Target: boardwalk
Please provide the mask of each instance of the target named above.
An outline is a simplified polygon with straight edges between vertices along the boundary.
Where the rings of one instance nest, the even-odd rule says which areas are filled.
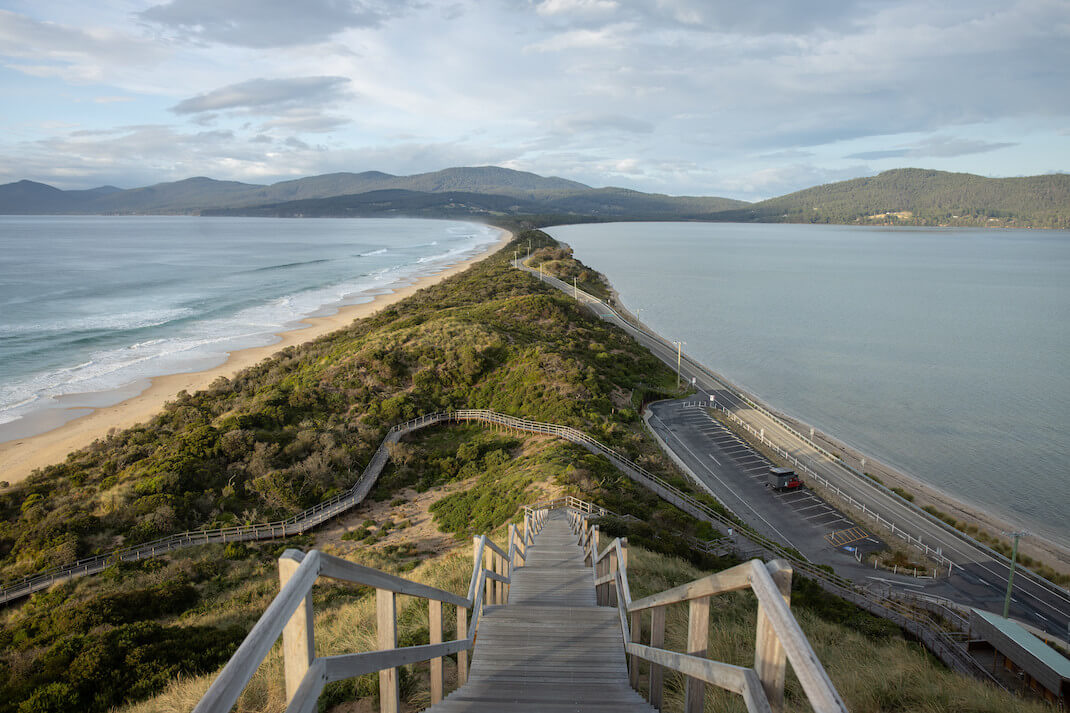
[[[530,550],[526,565],[514,571],[508,606],[488,607],[480,624],[468,683],[427,711],[443,713],[506,711],[550,713],[581,710],[590,713],[650,713],[654,709],[629,687],[619,616],[616,608],[596,606],[592,568],[583,566],[582,555],[562,510],[554,510]]]

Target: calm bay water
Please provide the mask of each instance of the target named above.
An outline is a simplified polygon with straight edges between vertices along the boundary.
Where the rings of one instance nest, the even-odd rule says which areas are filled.
[[[498,237],[497,229],[467,223],[423,220],[293,220],[236,218],[57,216],[0,216],[0,441],[31,435],[57,420],[42,418],[59,404],[100,406],[123,399],[122,389],[152,376],[204,369],[223,363],[228,351],[275,343],[274,333],[294,326],[302,317],[332,314],[339,305],[369,302],[374,296],[483,250]],[[103,392],[81,400],[70,395]]]
[[[1057,541],[1070,541],[1070,261],[1070,232],[951,229],[896,229],[798,225],[633,223],[555,227],[548,232],[571,245],[580,259],[605,273],[631,310],[642,309],[641,319],[667,338],[685,340],[692,355],[776,407],[951,494],[1005,516]]]

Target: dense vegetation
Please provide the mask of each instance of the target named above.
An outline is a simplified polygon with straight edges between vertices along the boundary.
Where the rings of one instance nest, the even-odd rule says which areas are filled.
[[[1070,228],[1070,175],[1060,174],[1013,178],[988,178],[976,175],[917,169],[897,169],[876,176],[823,185],[720,213],[715,219],[739,221],[962,226]]]

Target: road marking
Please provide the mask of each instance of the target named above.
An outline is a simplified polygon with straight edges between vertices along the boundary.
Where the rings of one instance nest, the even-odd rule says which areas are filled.
[[[757,518],[763,522],[785,542],[794,549],[795,545],[791,540],[759,513],[745,500],[733,491],[724,480],[717,476],[694,452],[677,436],[670,429],[670,433],[701,467],[703,468],[729,492],[733,494],[740,504],[750,510]],[[658,418],[665,426],[664,420],[655,415],[654,418]]]
[[[821,507],[823,506],[828,507],[823,503],[818,503],[813,505],[809,505],[800,508],[796,508],[796,512],[800,512],[817,507]]]
[[[720,466],[724,465],[711,453],[709,455],[712,460]]]
[[[832,545],[837,547],[846,545],[867,538],[869,533],[859,527],[855,527],[829,533],[825,535],[825,539]]]
[[[907,586],[919,588],[924,588],[926,585],[903,582],[892,580],[888,580],[884,578],[871,576],[867,576],[866,578],[887,583],[889,584]]]

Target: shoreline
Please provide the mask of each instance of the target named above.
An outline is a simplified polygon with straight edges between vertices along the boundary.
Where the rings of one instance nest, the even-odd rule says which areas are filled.
[[[985,511],[981,506],[970,503],[892,465],[863,453],[858,449],[814,427],[814,442],[827,450],[840,453],[844,462],[862,472],[861,459],[865,459],[865,473],[879,480],[888,488],[902,488],[915,497],[913,503],[920,508],[931,506],[965,525],[975,525],[992,536],[1004,539],[1000,533],[1022,528],[1005,517]],[[1023,538],[1019,544],[1019,552],[1033,558],[1063,574],[1070,574],[1070,547],[1043,535],[1032,533],[1029,538]],[[723,376],[722,380],[734,390],[745,395],[801,433],[812,426],[801,418],[789,415]],[[633,324],[636,316],[624,307],[619,293],[604,274],[600,272],[609,289],[611,304]],[[644,330],[653,335],[659,333],[640,321]]]
[[[499,228],[500,236],[483,251],[459,262],[448,264],[436,273],[404,281],[372,296],[369,302],[340,306],[334,314],[320,317],[307,317],[297,322],[293,328],[273,333],[279,339],[273,344],[232,351],[222,364],[208,369],[170,374],[144,379],[106,393],[126,392],[132,394],[111,406],[80,406],[59,410],[59,416],[70,411],[86,411],[44,432],[0,443],[0,480],[12,485],[26,479],[35,469],[62,462],[69,453],[81,449],[106,436],[111,430],[128,428],[151,418],[182,391],[193,392],[206,388],[219,377],[229,378],[286,348],[306,343],[347,326],[356,320],[371,316],[386,307],[460,272],[501,250],[514,236],[510,231]],[[79,394],[80,399],[92,399],[94,394]]]

